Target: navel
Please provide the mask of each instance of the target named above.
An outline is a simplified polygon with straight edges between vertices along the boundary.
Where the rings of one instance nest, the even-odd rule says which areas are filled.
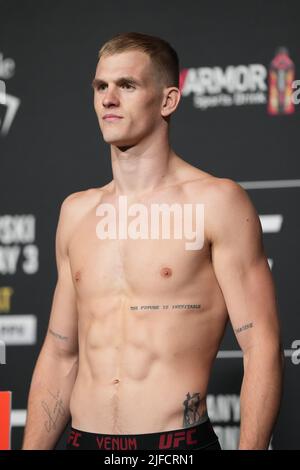
[[[160,273],[162,277],[167,278],[171,277],[172,275],[172,269],[168,267],[163,267],[162,269],[161,267]]]
[[[75,274],[75,281],[78,282],[79,282],[81,278],[81,274],[80,271],[77,271]]]

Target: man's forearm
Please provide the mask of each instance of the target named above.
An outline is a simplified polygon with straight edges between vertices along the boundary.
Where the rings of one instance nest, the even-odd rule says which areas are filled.
[[[42,349],[35,368],[29,394],[26,425],[22,449],[27,450],[33,449],[40,450],[53,449],[70,418],[69,404],[71,394],[77,373],[77,358],[73,357],[63,358],[59,355],[51,354],[45,349]]]
[[[249,352],[244,355],[244,375],[241,392],[241,425],[239,449],[251,449],[262,450],[268,448],[272,432],[277,416],[280,404],[282,389],[282,381],[284,356],[279,349],[263,347],[253,347]]]

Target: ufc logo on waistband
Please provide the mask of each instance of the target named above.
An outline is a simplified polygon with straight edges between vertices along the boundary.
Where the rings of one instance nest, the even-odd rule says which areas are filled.
[[[159,449],[175,448],[179,447],[180,443],[180,442],[184,441],[188,445],[196,444],[198,440],[193,440],[192,438],[192,434],[196,431],[194,427],[193,429],[189,429],[188,431],[178,431],[170,433],[165,433],[160,436],[159,445]]]

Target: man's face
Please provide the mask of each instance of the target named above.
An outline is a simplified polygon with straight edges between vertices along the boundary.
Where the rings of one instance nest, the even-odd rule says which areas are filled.
[[[151,134],[163,119],[160,112],[163,96],[163,88],[159,86],[150,57],[141,51],[130,51],[101,57],[97,65],[95,77],[93,81],[94,91],[94,105],[104,140],[108,143],[118,146],[130,146],[135,145]],[[103,118],[108,114],[114,114],[122,118],[116,119]],[[136,83],[129,81],[133,79]]]

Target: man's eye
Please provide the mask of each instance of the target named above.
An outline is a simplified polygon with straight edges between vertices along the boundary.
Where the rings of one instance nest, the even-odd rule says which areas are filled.
[[[124,83],[120,85],[122,86],[120,87],[126,87],[128,89],[133,88],[135,87],[128,83]],[[106,86],[105,84],[101,84],[99,85],[98,85],[97,89],[99,90],[103,90]]]
[[[128,88],[134,88],[131,84],[125,83],[124,83],[120,86],[124,86]]]

